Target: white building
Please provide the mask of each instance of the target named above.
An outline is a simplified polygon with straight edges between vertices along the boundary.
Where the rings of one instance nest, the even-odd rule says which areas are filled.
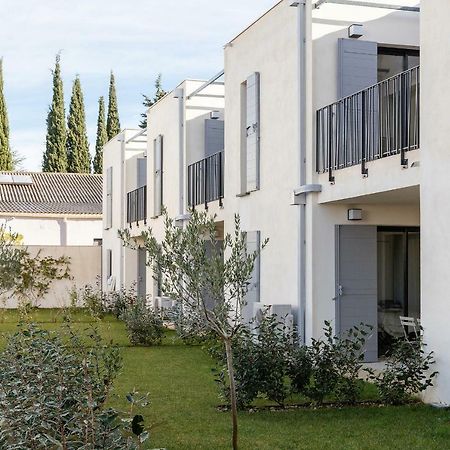
[[[60,280],[53,283],[49,292],[44,298],[39,300],[39,307],[59,307],[70,303],[70,290],[74,287],[80,288],[87,284],[94,286],[98,283],[101,272],[102,206],[102,176],[86,174],[15,172],[0,172],[0,223],[5,229],[19,235],[21,244],[26,246],[31,255],[38,254],[55,258],[65,256],[70,259],[71,280]],[[8,297],[4,306],[17,307],[16,299]]]
[[[22,237],[21,241],[24,245],[55,246],[88,246],[100,244],[102,236],[102,175],[57,173],[17,172],[0,172],[0,222]]]
[[[450,61],[445,21],[450,15],[448,1],[424,0],[420,14],[417,0],[390,1],[322,0],[299,2],[283,0],[225,45],[224,57],[225,131],[224,197],[218,214],[226,232],[232,230],[234,213],[240,213],[242,227],[255,245],[261,239],[270,238],[258,262],[251,287],[249,313],[253,313],[263,304],[279,305],[279,311],[293,311],[305,341],[321,336],[324,320],[332,320],[336,333],[363,322],[375,329],[367,345],[366,358],[369,362],[381,360],[393,339],[404,334],[399,316],[407,316],[422,324],[429,349],[435,351],[440,373],[434,388],[427,391],[426,401],[450,404],[450,358],[446,353],[450,338],[446,330],[447,278],[450,250],[442,237],[450,212],[442,196],[447,191],[446,116],[446,82]],[[188,163],[193,161],[186,156],[194,147],[185,140],[164,163],[163,174],[172,169],[172,196],[167,201],[170,215],[185,219]],[[149,180],[158,172],[159,131],[151,127],[163,127],[172,116],[164,102],[173,102],[173,93],[150,110],[147,147]],[[149,182],[148,209],[154,215],[156,188]],[[152,219],[146,221],[154,228]]]
[[[125,130],[105,145],[103,157],[105,174],[104,188],[103,277],[105,289],[123,286],[130,286],[137,282],[138,294],[148,293],[158,298],[158,288],[145,264],[145,253],[124,247],[118,236],[118,230],[128,228],[132,236],[139,236],[148,225],[160,236],[164,228],[162,212],[164,206],[169,214],[182,222],[188,218],[187,211],[190,206],[206,207],[218,216],[218,228],[223,220],[222,200],[223,194],[223,171],[223,155],[224,143],[223,110],[224,104],[223,85],[219,74],[210,82],[186,80],[148,110],[148,128],[144,130]],[[203,176],[205,169],[208,173],[207,179],[212,182],[205,183]]]

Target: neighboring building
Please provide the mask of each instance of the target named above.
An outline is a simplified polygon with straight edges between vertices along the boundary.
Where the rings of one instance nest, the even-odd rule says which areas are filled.
[[[429,350],[435,350],[439,375],[434,388],[427,390],[426,401],[450,404],[450,357],[446,351],[450,343],[446,322],[450,311],[446,304],[450,249],[443,237],[450,213],[446,198],[450,160],[447,144],[447,82],[450,60],[445,20],[450,16],[450,6],[446,0],[423,0],[421,14],[416,0],[390,1],[282,0],[225,46],[225,120],[224,199],[211,205],[211,211],[217,212],[225,233],[232,229],[234,214],[240,213],[242,227],[248,234],[249,247],[269,237],[270,241],[256,264],[245,314],[252,315],[265,304],[277,305],[279,311],[292,312],[306,342],[321,336],[324,320],[331,320],[337,334],[361,322],[374,326],[366,350],[367,362],[382,360],[393,339],[404,334],[399,316],[407,316],[422,324]],[[185,139],[170,144],[169,156],[161,159],[159,135],[165,135],[167,126],[186,137],[184,128],[179,129],[173,93],[149,110],[148,152],[147,224],[155,229],[160,204],[168,205],[170,215],[186,220],[189,164],[207,153],[188,159],[189,151],[199,147]],[[148,281],[140,290],[156,295],[151,275],[132,267],[130,278]],[[169,171],[170,197],[164,197]],[[128,269],[127,260],[123,260],[121,280]],[[202,167],[194,173],[201,181]],[[122,189],[121,202],[129,191]],[[141,229],[132,223],[133,234]],[[124,212],[120,220],[126,225]]]
[[[0,172],[0,222],[13,231],[20,234],[24,245],[86,246],[100,244],[102,236],[102,175],[57,173],[8,172]]]
[[[73,287],[80,288],[87,284],[94,286],[99,282],[101,274],[102,205],[102,176],[86,174],[15,172],[0,172],[0,223],[21,237],[21,244],[25,245],[30,253],[56,258],[63,256],[70,258],[71,279],[57,281],[52,284],[50,291],[43,299],[39,299],[38,305],[42,307],[61,307],[70,303],[70,291]],[[18,307],[14,298],[2,298],[6,307]]]
[[[157,284],[145,263],[145,253],[124,247],[118,235],[118,230],[127,228],[132,236],[139,236],[144,229],[151,227],[157,236],[161,236],[164,228],[162,212],[164,206],[168,214],[183,223],[188,217],[187,212],[190,206],[207,207],[210,212],[217,214],[218,228],[222,230],[223,165],[224,134],[223,109],[223,85],[219,74],[211,83],[187,79],[148,110],[148,128],[144,130],[124,130],[105,145],[103,154],[104,166],[104,187],[103,282],[104,290],[137,284],[137,290],[140,295],[147,293],[159,298]]]

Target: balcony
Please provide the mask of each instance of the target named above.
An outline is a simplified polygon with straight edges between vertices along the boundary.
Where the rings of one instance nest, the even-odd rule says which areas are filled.
[[[332,172],[351,166],[360,165],[362,177],[368,177],[367,162],[399,154],[401,155],[401,166],[406,167],[408,163],[406,152],[419,148],[420,138],[419,132],[420,92],[420,67],[415,67],[342,99],[332,104],[320,109],[316,113],[316,169],[318,173],[328,173],[329,182],[334,184],[335,178]]]
[[[147,186],[143,186],[128,193],[127,194],[127,222],[131,227],[133,223],[136,223],[138,227],[141,220],[146,224],[147,216]]]
[[[188,206],[193,207],[203,204],[206,210],[208,207],[208,203],[219,200],[219,205],[223,207],[224,185],[224,152],[221,151],[194,163],[188,166]]]

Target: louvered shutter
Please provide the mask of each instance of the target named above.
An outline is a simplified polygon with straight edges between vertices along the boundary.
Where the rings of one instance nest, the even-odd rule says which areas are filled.
[[[339,92],[340,99],[377,83],[377,57],[378,51],[376,42],[341,38],[339,41]]]
[[[163,170],[162,172],[163,164],[163,138],[160,134],[154,141],[154,216],[158,216],[162,213],[163,189]]]
[[[260,182],[259,178],[260,172],[259,168],[260,152],[260,74],[256,72],[247,78],[246,91],[246,147],[246,191],[251,192],[259,189]]]
[[[137,188],[144,187],[147,183],[147,159],[145,158],[137,158]]]
[[[260,302],[260,258],[259,254],[255,261],[253,270],[252,275],[249,281],[248,290],[246,297],[246,303]],[[246,233],[246,243],[247,253],[250,254],[260,249],[260,231],[250,231]]]
[[[114,168],[111,167],[107,168],[106,177],[106,224],[105,228],[108,229],[112,227],[112,201],[113,173],[113,169]]]
[[[224,150],[224,121],[220,120],[212,119],[205,119],[205,157],[207,157]]]

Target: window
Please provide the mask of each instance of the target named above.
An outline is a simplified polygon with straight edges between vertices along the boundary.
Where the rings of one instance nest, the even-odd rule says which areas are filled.
[[[241,194],[248,193],[259,189],[260,185],[260,102],[260,76],[257,71],[247,78],[245,82],[241,84]]]
[[[153,213],[154,217],[160,216],[162,212],[163,200],[163,136],[159,135],[154,141],[154,203]]]
[[[378,46],[378,66],[377,70],[378,78],[378,82],[379,82],[396,75],[402,72],[417,66],[420,64],[420,53],[418,49],[386,47]]]
[[[106,218],[105,229],[110,229],[112,226],[112,208],[113,202],[112,196],[113,180],[113,167],[108,167],[106,174],[106,197],[107,195],[106,202]]]

